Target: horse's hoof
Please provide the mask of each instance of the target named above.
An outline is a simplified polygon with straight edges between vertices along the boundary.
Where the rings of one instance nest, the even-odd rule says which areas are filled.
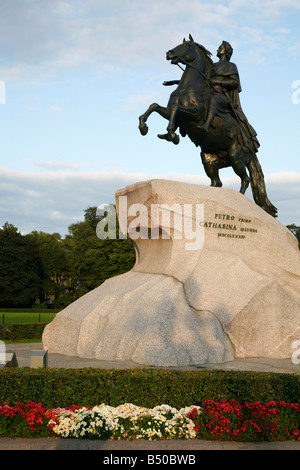
[[[241,194],[245,194],[246,191],[248,187],[250,182],[251,182],[251,179],[249,178],[243,181],[242,182],[241,189],[240,187],[240,192]]]
[[[141,125],[140,124],[139,128],[141,135],[145,136],[148,132],[148,126],[145,124]]]
[[[178,145],[180,141],[180,139],[178,135],[176,134],[175,134],[171,136],[171,141],[176,145]]]
[[[163,140],[170,141],[171,141],[169,134],[158,134],[157,137]]]
[[[212,182],[210,186],[213,187],[221,187],[223,186],[221,181],[216,181],[218,182],[213,181],[215,182]]]

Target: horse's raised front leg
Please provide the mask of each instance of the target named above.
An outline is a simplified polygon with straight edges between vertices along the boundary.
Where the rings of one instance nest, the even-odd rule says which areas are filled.
[[[167,136],[169,137],[166,139],[172,142],[176,145],[178,144],[180,140],[179,136],[175,133],[177,128],[176,124],[175,123],[176,117],[177,111],[178,113],[179,108],[178,104],[176,104],[172,106],[169,119],[169,123],[167,129]]]
[[[148,127],[146,123],[147,120],[150,115],[154,112],[156,112],[166,119],[169,120],[170,115],[170,111],[168,108],[164,107],[161,106],[156,103],[152,103],[149,107],[146,112],[139,117],[139,128],[140,132],[143,136],[147,134],[148,132]]]
[[[175,133],[178,126],[176,122],[179,112],[180,114],[180,120],[182,124],[186,115],[190,121],[191,118],[196,118],[199,110],[196,105],[182,106],[183,105],[174,104],[171,109],[169,123],[167,129],[169,137],[169,140],[175,144],[179,144],[179,136]]]

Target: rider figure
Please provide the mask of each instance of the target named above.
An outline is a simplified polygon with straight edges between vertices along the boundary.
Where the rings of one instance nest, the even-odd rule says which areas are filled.
[[[256,153],[260,145],[256,137],[257,135],[255,131],[248,121],[241,107],[239,98],[239,94],[242,90],[236,65],[230,61],[233,50],[229,42],[223,41],[219,47],[217,52],[217,56],[220,62],[214,63],[214,70],[210,82],[213,90],[213,94],[210,103],[206,122],[200,128],[206,133],[215,116],[221,116],[229,112],[238,122],[240,131],[239,140],[243,149]]]
[[[233,51],[231,45],[224,40],[217,50],[217,55],[219,62],[214,63],[214,68],[210,83],[213,93],[210,100],[207,117],[205,123],[198,128],[206,134],[215,116],[224,117],[229,113],[238,123],[240,132],[238,138],[242,149],[247,152],[256,153],[260,145],[257,139],[257,134],[246,118],[240,104],[239,93],[242,91],[238,71],[236,65],[230,61]],[[168,86],[178,84],[178,80],[164,82],[163,85]],[[169,134],[159,135],[160,138],[170,140]]]

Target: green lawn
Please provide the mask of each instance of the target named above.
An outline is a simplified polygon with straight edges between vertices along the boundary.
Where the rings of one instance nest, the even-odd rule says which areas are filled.
[[[39,322],[44,323],[48,323],[52,321],[56,314],[56,312],[47,311],[41,312],[34,312],[36,311],[28,312],[14,312],[8,311],[10,312],[0,312],[0,325],[6,325],[20,323],[35,323]]]

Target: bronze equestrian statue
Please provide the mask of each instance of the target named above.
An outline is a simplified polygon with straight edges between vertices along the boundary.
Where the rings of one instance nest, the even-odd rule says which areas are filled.
[[[219,169],[231,166],[241,180],[240,192],[244,194],[250,182],[255,203],[261,207],[273,217],[277,217],[277,210],[269,200],[267,196],[263,172],[256,155],[259,145],[256,133],[244,114],[239,99],[241,88],[238,71],[236,65],[230,61],[232,53],[232,46],[224,40],[217,51],[219,62],[213,63],[210,52],[201,45],[195,42],[190,34],[188,42],[184,39],[182,44],[167,52],[167,60],[176,65],[185,64],[185,69],[180,80],[164,82],[164,86],[178,85],[176,89],[171,93],[167,107],[163,107],[155,103],[151,104],[146,112],[139,117],[139,129],[142,135],[146,135],[148,131],[147,120],[152,112],[156,112],[169,121],[166,134],[158,134],[159,138],[178,144],[180,140],[177,129],[182,137],[188,136],[193,143],[201,148],[201,157],[205,171],[211,182],[211,186],[221,187],[222,183],[219,176]]]

